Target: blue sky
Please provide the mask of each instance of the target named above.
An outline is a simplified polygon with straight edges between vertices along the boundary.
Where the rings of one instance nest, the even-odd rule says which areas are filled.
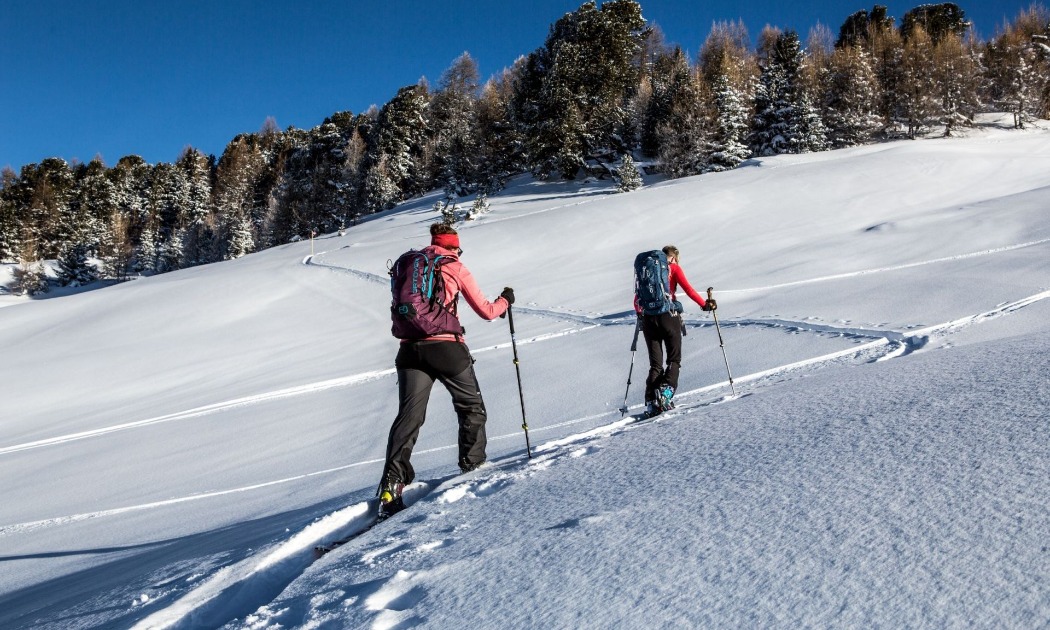
[[[467,50],[478,63],[483,79],[512,64],[515,58],[541,46],[551,24],[565,13],[575,10],[583,0],[432,0],[279,2],[266,0],[91,1],[13,0],[0,6],[0,165],[14,168],[52,156],[87,161],[99,154],[109,166],[125,155],[138,154],[150,162],[173,161],[187,145],[218,156],[236,133],[257,131],[269,115],[282,127],[311,128],[336,111],[360,112],[389,100],[399,88],[426,76],[433,84],[456,57]],[[805,37],[811,27],[822,22],[835,32],[851,12],[872,7],[875,2],[754,0],[741,2],[641,0],[644,17],[660,26],[669,42],[681,44],[693,57],[715,21],[743,19],[753,37],[767,24],[796,29]],[[1030,0],[958,2],[985,38],[1030,4]],[[896,18],[923,1],[884,3]]]

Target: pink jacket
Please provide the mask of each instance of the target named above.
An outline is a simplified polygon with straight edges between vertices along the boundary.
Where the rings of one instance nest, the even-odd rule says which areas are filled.
[[[450,310],[458,316],[458,297],[462,294],[466,301],[479,316],[486,320],[492,320],[503,314],[510,306],[506,299],[501,296],[492,302],[488,301],[478,286],[470,271],[460,262],[456,253],[438,246],[434,246],[438,253],[453,259],[441,265],[440,269],[443,277],[445,293],[445,304],[449,306]],[[426,338],[430,340],[464,341],[464,335],[440,334]]]

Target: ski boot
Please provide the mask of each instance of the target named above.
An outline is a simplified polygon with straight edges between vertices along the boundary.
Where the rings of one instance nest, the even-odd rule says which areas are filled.
[[[402,496],[404,484],[399,482],[386,482],[381,488],[379,494],[380,504],[378,517],[382,520],[389,517],[406,508]]]
[[[673,401],[674,389],[668,385],[662,387],[657,393],[658,397],[656,402],[659,407],[661,412],[669,411],[675,408],[674,402]]]

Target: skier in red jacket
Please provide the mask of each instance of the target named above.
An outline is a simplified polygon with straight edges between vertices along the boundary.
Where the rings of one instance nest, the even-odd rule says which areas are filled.
[[[650,367],[646,382],[645,397],[647,416],[653,416],[673,407],[672,398],[678,384],[682,352],[683,323],[681,317],[681,305],[676,298],[676,290],[680,286],[686,294],[705,311],[713,311],[718,307],[714,299],[706,300],[691,286],[679,264],[680,252],[673,244],[662,249],[669,263],[669,293],[673,307],[670,312],[653,315],[644,315],[636,297],[634,306],[641,320],[641,325],[649,357]],[[666,368],[664,362],[664,351],[666,347]]]
[[[466,344],[463,332],[434,334],[424,338],[403,340],[395,360],[399,390],[399,410],[389,433],[385,466],[379,490],[382,514],[387,517],[405,506],[401,496],[404,486],[414,480],[414,470],[410,462],[410,457],[425,416],[427,406],[434,381],[439,380],[451,394],[459,423],[459,467],[465,472],[474,469],[486,460],[486,410],[473,368],[474,361]],[[514,301],[513,289],[507,287],[493,303],[487,300],[470,272],[458,259],[462,254],[458,234],[453,228],[440,222],[431,226],[431,249],[448,260],[438,268],[444,287],[444,307],[458,319],[457,309],[459,294],[463,296],[472,309],[485,320],[492,320],[503,315]],[[458,324],[456,330],[463,331]]]

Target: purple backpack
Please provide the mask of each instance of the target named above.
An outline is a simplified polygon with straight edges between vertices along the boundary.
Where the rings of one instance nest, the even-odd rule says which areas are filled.
[[[392,316],[392,335],[400,339],[417,340],[440,334],[462,334],[464,330],[451,306],[444,304],[445,287],[440,268],[442,264],[456,258],[438,254],[433,246],[420,250],[411,250],[401,255],[390,269],[392,298],[391,312]]]

